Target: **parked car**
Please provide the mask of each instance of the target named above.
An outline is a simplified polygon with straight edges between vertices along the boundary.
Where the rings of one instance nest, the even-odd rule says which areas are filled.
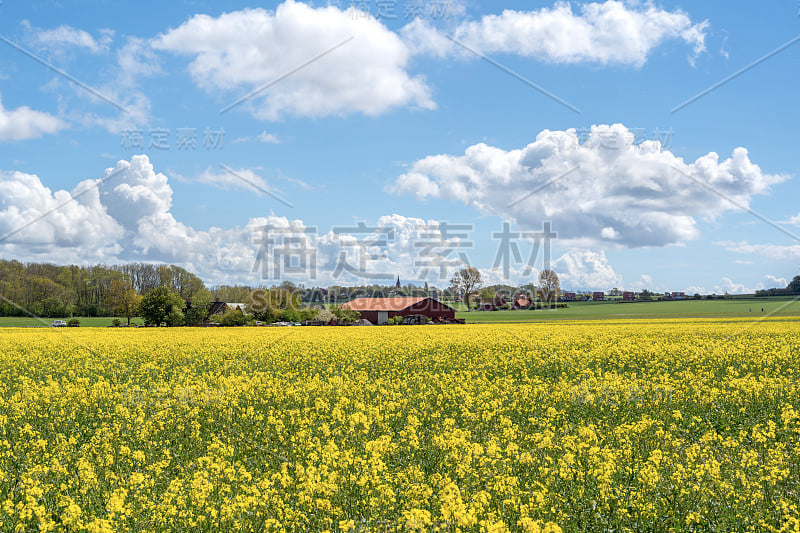
[[[66,327],[67,325],[66,321],[62,320],[55,320],[51,325],[51,327]]]

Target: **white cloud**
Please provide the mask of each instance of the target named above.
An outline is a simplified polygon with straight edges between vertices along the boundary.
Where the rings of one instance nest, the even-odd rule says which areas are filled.
[[[785,288],[788,284],[787,280],[770,275],[765,275],[761,280],[756,283],[755,287],[751,287],[743,283],[735,282],[731,278],[727,277],[722,278],[719,283],[715,284],[710,292],[703,287],[691,287],[686,291],[691,294],[697,293],[702,294],[707,294],[711,293],[716,294],[754,294],[756,291],[771,288]]]
[[[315,280],[310,270],[282,274],[281,279],[323,284],[387,283],[398,275],[405,277],[421,271],[419,242],[424,239],[442,247],[442,242],[458,244],[458,236],[442,236],[437,222],[394,215],[381,217],[367,234],[320,232],[302,233],[307,226],[303,221],[274,216],[252,218],[243,226],[198,230],[176,219],[171,211],[173,192],[166,175],[156,172],[147,155],[137,155],[106,170],[101,178],[82,181],[76,188],[78,199],[72,202],[67,191],[52,192],[43,185],[38,177],[17,172],[0,175],[0,236],[15,232],[0,243],[0,256],[29,260],[57,260],[80,263],[139,261],[161,261],[181,265],[212,283],[246,283],[254,285],[275,282],[274,277],[262,277],[264,264],[257,259],[264,235],[258,228],[267,227],[292,229],[291,239],[302,238],[309,249],[314,249],[317,266]],[[436,255],[422,257],[428,264],[427,280],[445,287],[454,270],[466,264],[457,253]],[[272,261],[282,253],[270,248],[267,252],[268,275],[274,273]],[[286,234],[274,228],[270,238],[279,240]],[[297,242],[282,242],[278,243],[284,250]],[[46,218],[30,223],[47,212]]]
[[[283,259],[274,248],[267,250],[267,263],[259,262],[259,250],[263,240],[262,227],[291,228],[291,238],[300,237],[309,250],[314,250],[317,267],[315,280],[308,269],[284,274],[279,278],[320,285],[343,284],[387,283],[399,274],[405,282],[410,275],[444,288],[455,270],[470,262],[458,236],[442,234],[439,222],[394,214],[379,218],[366,234],[334,233],[314,230],[305,235],[306,222],[274,215],[249,219],[244,225],[222,228],[197,229],[177,219],[172,212],[173,190],[166,175],[156,172],[147,156],[139,154],[106,170],[101,178],[81,181],[72,193],[48,190],[37,176],[16,172],[0,174],[0,236],[24,227],[0,243],[0,256],[29,260],[57,260],[78,263],[141,261],[161,261],[182,265],[212,283],[246,283],[255,285],[275,282],[275,277],[261,276],[266,263],[269,273],[274,273],[274,258]],[[565,289],[656,288],[648,274],[628,285],[615,271],[602,251],[572,250],[555,259],[552,264]],[[507,280],[496,269],[482,269],[488,282],[508,281],[522,283],[535,279],[538,273],[513,270]],[[723,279],[719,287],[735,293],[748,288]],[[779,278],[766,277],[756,288],[786,281]],[[434,253],[426,255],[419,244],[429,242]],[[272,238],[281,238],[282,232],[273,230]]]
[[[400,106],[416,106],[429,109],[435,107],[423,78],[410,76],[407,71],[410,52],[399,36],[373,18],[355,18],[349,13],[334,6],[314,8],[304,3],[286,0],[273,11],[250,9],[222,14],[218,17],[196,15],[182,25],[159,36],[154,42],[154,48],[193,57],[188,71],[198,85],[209,91],[219,91],[232,101],[246,93],[282,79],[242,105],[263,120],[276,120],[285,115],[317,117],[358,113],[374,116]],[[309,61],[352,37],[351,41],[310,63]]]
[[[793,225],[800,226],[800,213],[797,214],[799,215],[796,215],[787,220],[786,223]]]
[[[53,260],[52,249],[82,251],[87,257],[104,258],[117,250],[116,242],[122,235],[122,228],[107,212],[101,202],[94,180],[87,180],[78,184],[72,192],[61,190],[53,192],[42,184],[37,176],[18,172],[0,173],[0,247],[4,252],[4,256],[12,255],[16,258],[21,249],[33,256],[40,256],[47,260]]]
[[[609,240],[615,240],[619,238],[619,233],[612,227],[606,227],[601,230],[601,238]]]
[[[147,125],[151,120],[151,102],[141,87],[143,80],[162,73],[160,59],[146,40],[131,36],[116,52],[117,65],[112,69],[114,78],[98,88],[99,93],[125,109],[114,115],[102,115],[94,113],[80,113],[76,119],[89,124],[98,125],[115,135],[126,129],[133,129]],[[78,94],[98,102],[96,98],[83,91]],[[107,107],[107,103],[101,104]]]
[[[108,51],[108,47],[112,40],[114,32],[110,30],[100,30],[100,36],[97,40],[88,32],[65,25],[50,29],[33,28],[28,21],[23,21],[22,25],[29,33],[29,40],[39,47],[59,53],[66,47],[73,47],[85,49],[92,53],[96,54]]]
[[[775,276],[771,275],[766,275],[764,279],[765,285],[769,287],[785,288],[788,284],[787,278],[779,278]]]
[[[213,171],[209,168],[197,177],[197,181],[203,183],[226,190],[246,190],[261,195],[269,193],[279,193],[269,185],[265,179],[252,170],[247,168],[226,170]]]
[[[68,126],[62,120],[45,112],[37,111],[25,106],[12,110],[4,109],[0,98],[0,141],[15,141],[39,138],[46,134],[54,134]]]
[[[561,241],[580,247],[642,247],[680,244],[699,237],[696,217],[712,219],[736,208],[719,195],[731,198],[746,206],[754,195],[767,193],[771,185],[786,180],[786,176],[766,174],[749,160],[747,149],[737,147],[730,158],[723,160],[713,151],[689,164],[653,140],[633,145],[634,135],[621,124],[593,126],[588,141],[580,145],[575,130],[541,132],[534,142],[523,148],[508,151],[481,143],[467,148],[463,156],[433,155],[415,162],[410,170],[388,187],[389,192],[414,195],[417,199],[434,198],[457,200],[482,212],[517,221],[524,228],[540,227],[543,221],[550,220]],[[719,193],[715,194],[693,180],[703,182]]]
[[[713,292],[717,294],[751,294],[755,292],[755,289],[748,288],[743,284],[737,283],[726,277],[722,279],[720,283],[714,286]]]
[[[800,259],[800,245],[753,244],[745,241],[720,241],[713,244],[723,247],[730,252],[754,256],[762,258],[785,261],[783,260],[795,261]]]
[[[648,3],[634,3],[609,0],[603,3],[586,3],[576,13],[569,2],[559,1],[553,6],[531,11],[504,10],[500,15],[485,15],[480,20],[461,22],[452,32],[456,39],[485,53],[510,53],[554,63],[582,63],[630,65],[641,67],[655,48],[668,41],[681,41],[692,47],[691,62],[704,51],[707,22],[693,22],[687,14],[679,10],[667,11]],[[443,32],[422,19],[416,19],[401,31],[414,52],[441,56],[464,51],[446,38]]]
[[[259,134],[257,138],[261,143],[270,144],[280,144],[280,140],[277,135],[264,131]]]
[[[129,231],[135,231],[141,218],[166,214],[172,206],[172,189],[165,175],[154,171],[153,167],[146,155],[134,155],[130,161],[120,160],[115,167],[106,170],[99,186],[100,197],[101,201],[111,215]]]
[[[622,279],[608,262],[604,252],[574,250],[566,253],[553,262],[553,269],[559,277],[561,288],[568,289],[605,290],[623,285]]]
[[[239,137],[234,139],[232,142],[235,144],[255,141],[266,144],[279,144],[283,141],[275,134],[263,131],[255,137],[249,136]]]

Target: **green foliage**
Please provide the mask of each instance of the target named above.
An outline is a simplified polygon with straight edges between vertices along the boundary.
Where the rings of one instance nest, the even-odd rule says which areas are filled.
[[[789,284],[786,289],[789,294],[800,294],[800,275],[794,277],[792,281]]]
[[[402,325],[403,323],[403,316],[398,315],[394,317],[388,320],[390,324],[398,325]]]
[[[318,313],[318,309],[304,306],[298,290],[290,287],[282,288],[275,287],[270,289],[259,289],[252,291],[248,298],[247,310],[255,319],[265,323],[286,322],[301,323],[315,318]]]
[[[466,304],[467,310],[471,309],[471,299],[474,293],[480,289],[483,283],[480,272],[476,267],[468,267],[457,272],[450,281],[450,291],[455,295],[464,300]]]
[[[185,317],[183,312],[176,306],[168,313],[164,321],[167,326],[180,326],[185,325]]]
[[[0,316],[17,316],[62,317],[66,316],[103,317],[117,316],[129,318],[137,307],[137,297],[159,286],[164,286],[190,300],[199,290],[205,290],[201,279],[181,267],[136,263],[108,267],[101,265],[86,267],[28,263],[0,260],[0,293],[4,298],[0,303]]]
[[[114,318],[112,321],[112,326],[117,327],[119,327],[121,324],[121,320],[117,318]]]
[[[67,320],[67,326],[72,327],[79,327],[80,325],[80,320],[77,318],[71,318]]]
[[[219,324],[226,327],[251,325],[255,323],[255,319],[252,315],[246,314],[234,309],[233,310],[229,310],[224,313],[219,313],[212,316],[209,320],[210,322]]]
[[[185,313],[185,324],[188,326],[196,326],[200,324],[205,320],[208,313],[209,307],[213,300],[211,292],[203,288],[195,292]]]
[[[349,324],[354,323],[360,319],[360,314],[358,311],[352,310],[349,306],[345,305],[339,306],[334,305],[330,306],[329,310],[336,318],[340,323]]]
[[[141,297],[134,288],[132,283],[126,279],[115,279],[111,285],[109,298],[112,310],[115,315],[126,317],[128,326],[141,301]]]
[[[184,320],[182,310],[184,306],[184,301],[178,294],[166,287],[158,287],[153,289],[143,296],[139,308],[139,313],[144,320],[146,324],[159,326],[163,323],[170,325],[177,325],[182,324]]]

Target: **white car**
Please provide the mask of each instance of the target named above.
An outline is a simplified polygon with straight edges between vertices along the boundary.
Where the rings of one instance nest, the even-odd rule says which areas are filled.
[[[51,327],[66,327],[67,325],[66,321],[60,320],[55,320],[51,325]]]

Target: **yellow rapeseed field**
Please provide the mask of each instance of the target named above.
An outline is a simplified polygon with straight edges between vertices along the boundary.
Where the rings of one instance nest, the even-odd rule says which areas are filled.
[[[0,330],[0,531],[527,531],[798,531],[800,492],[800,326],[793,320],[666,320],[518,325],[316,328]]]

